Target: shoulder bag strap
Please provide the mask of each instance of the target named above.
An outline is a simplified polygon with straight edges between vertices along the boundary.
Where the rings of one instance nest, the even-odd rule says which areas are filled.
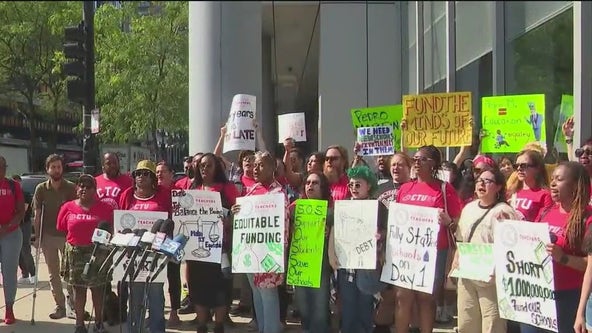
[[[475,221],[471,227],[471,228],[467,241],[467,243],[470,243],[476,230],[476,229],[486,216],[495,206],[487,209],[485,213],[478,219]]]

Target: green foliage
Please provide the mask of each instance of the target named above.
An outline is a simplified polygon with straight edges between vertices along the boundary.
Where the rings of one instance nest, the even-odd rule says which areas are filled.
[[[188,2],[152,2],[151,15],[140,15],[139,2],[124,2],[122,8],[118,9],[108,5],[101,6],[95,15],[95,34],[97,103],[101,110],[101,141],[107,143],[125,143],[144,139],[148,133],[152,138],[156,129],[175,131],[188,128]]]

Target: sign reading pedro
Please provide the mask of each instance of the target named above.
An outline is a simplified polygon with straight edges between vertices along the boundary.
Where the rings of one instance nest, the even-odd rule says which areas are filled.
[[[472,119],[471,92],[455,92],[453,93],[423,94],[421,95],[405,95],[403,98],[403,119],[406,120],[406,128],[403,132],[404,147],[415,148],[427,145],[433,145],[439,147],[450,147],[471,145],[472,139]]]
[[[482,141],[482,152],[487,153],[511,153],[521,151],[526,144],[530,142],[539,142],[541,145],[546,146],[545,115],[545,94],[537,94],[535,95],[525,95],[503,96],[486,97],[482,98],[482,128],[486,135]]]
[[[353,127],[357,130],[358,128],[365,127],[392,126],[392,136],[394,149],[398,151],[400,150],[401,136],[401,130],[400,125],[402,117],[402,105],[392,105],[388,106],[382,106],[366,108],[354,109],[351,110],[352,121]]]

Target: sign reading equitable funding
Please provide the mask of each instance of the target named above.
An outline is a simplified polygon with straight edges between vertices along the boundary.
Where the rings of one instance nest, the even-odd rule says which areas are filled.
[[[426,145],[433,145],[439,147],[453,147],[471,145],[472,141],[472,105],[471,92],[455,92],[453,93],[423,94],[421,95],[405,95],[403,98],[403,118],[406,122],[406,128],[403,132],[403,139],[405,147],[414,148],[420,147]]]

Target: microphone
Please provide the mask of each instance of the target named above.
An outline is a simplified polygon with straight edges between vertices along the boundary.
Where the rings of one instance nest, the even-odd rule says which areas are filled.
[[[159,266],[155,273],[149,282],[153,282],[160,273],[167,265],[169,261],[180,263],[184,255],[184,251],[183,250],[189,238],[182,234],[177,234],[172,240],[168,239],[163,243],[159,252],[163,255],[166,255],[165,259]]]
[[[105,221],[101,221],[95,229],[93,233],[92,240],[94,247],[90,258],[83,268],[82,277],[86,279],[88,275],[90,267],[94,262],[96,258],[95,256],[98,248],[108,244],[111,237],[109,230],[111,229],[109,222]]]
[[[109,262],[111,262],[114,257],[119,250],[127,246],[131,242],[134,235],[131,229],[125,228],[120,232],[116,233],[111,240],[110,244],[114,246],[106,259],[103,263],[98,272],[101,273],[108,267],[108,273],[110,274],[113,270],[121,261],[125,255],[125,249],[115,261],[111,263],[111,266],[107,266]]]
[[[124,274],[121,281],[124,281],[128,275],[132,274],[135,263],[136,258],[141,250],[141,246],[139,246],[140,241],[142,237],[146,231],[145,229],[136,229],[134,238],[132,240],[132,244],[128,244],[128,250],[132,250],[131,254],[127,257],[129,257],[128,265],[125,270]]]
[[[140,246],[144,251],[138,264],[138,268],[133,274],[132,282],[136,279],[142,270],[143,265],[146,261],[150,253],[153,253],[149,249],[152,244],[156,238],[156,234],[161,228],[165,220],[159,218],[153,225],[149,232],[145,232],[140,241]]]

